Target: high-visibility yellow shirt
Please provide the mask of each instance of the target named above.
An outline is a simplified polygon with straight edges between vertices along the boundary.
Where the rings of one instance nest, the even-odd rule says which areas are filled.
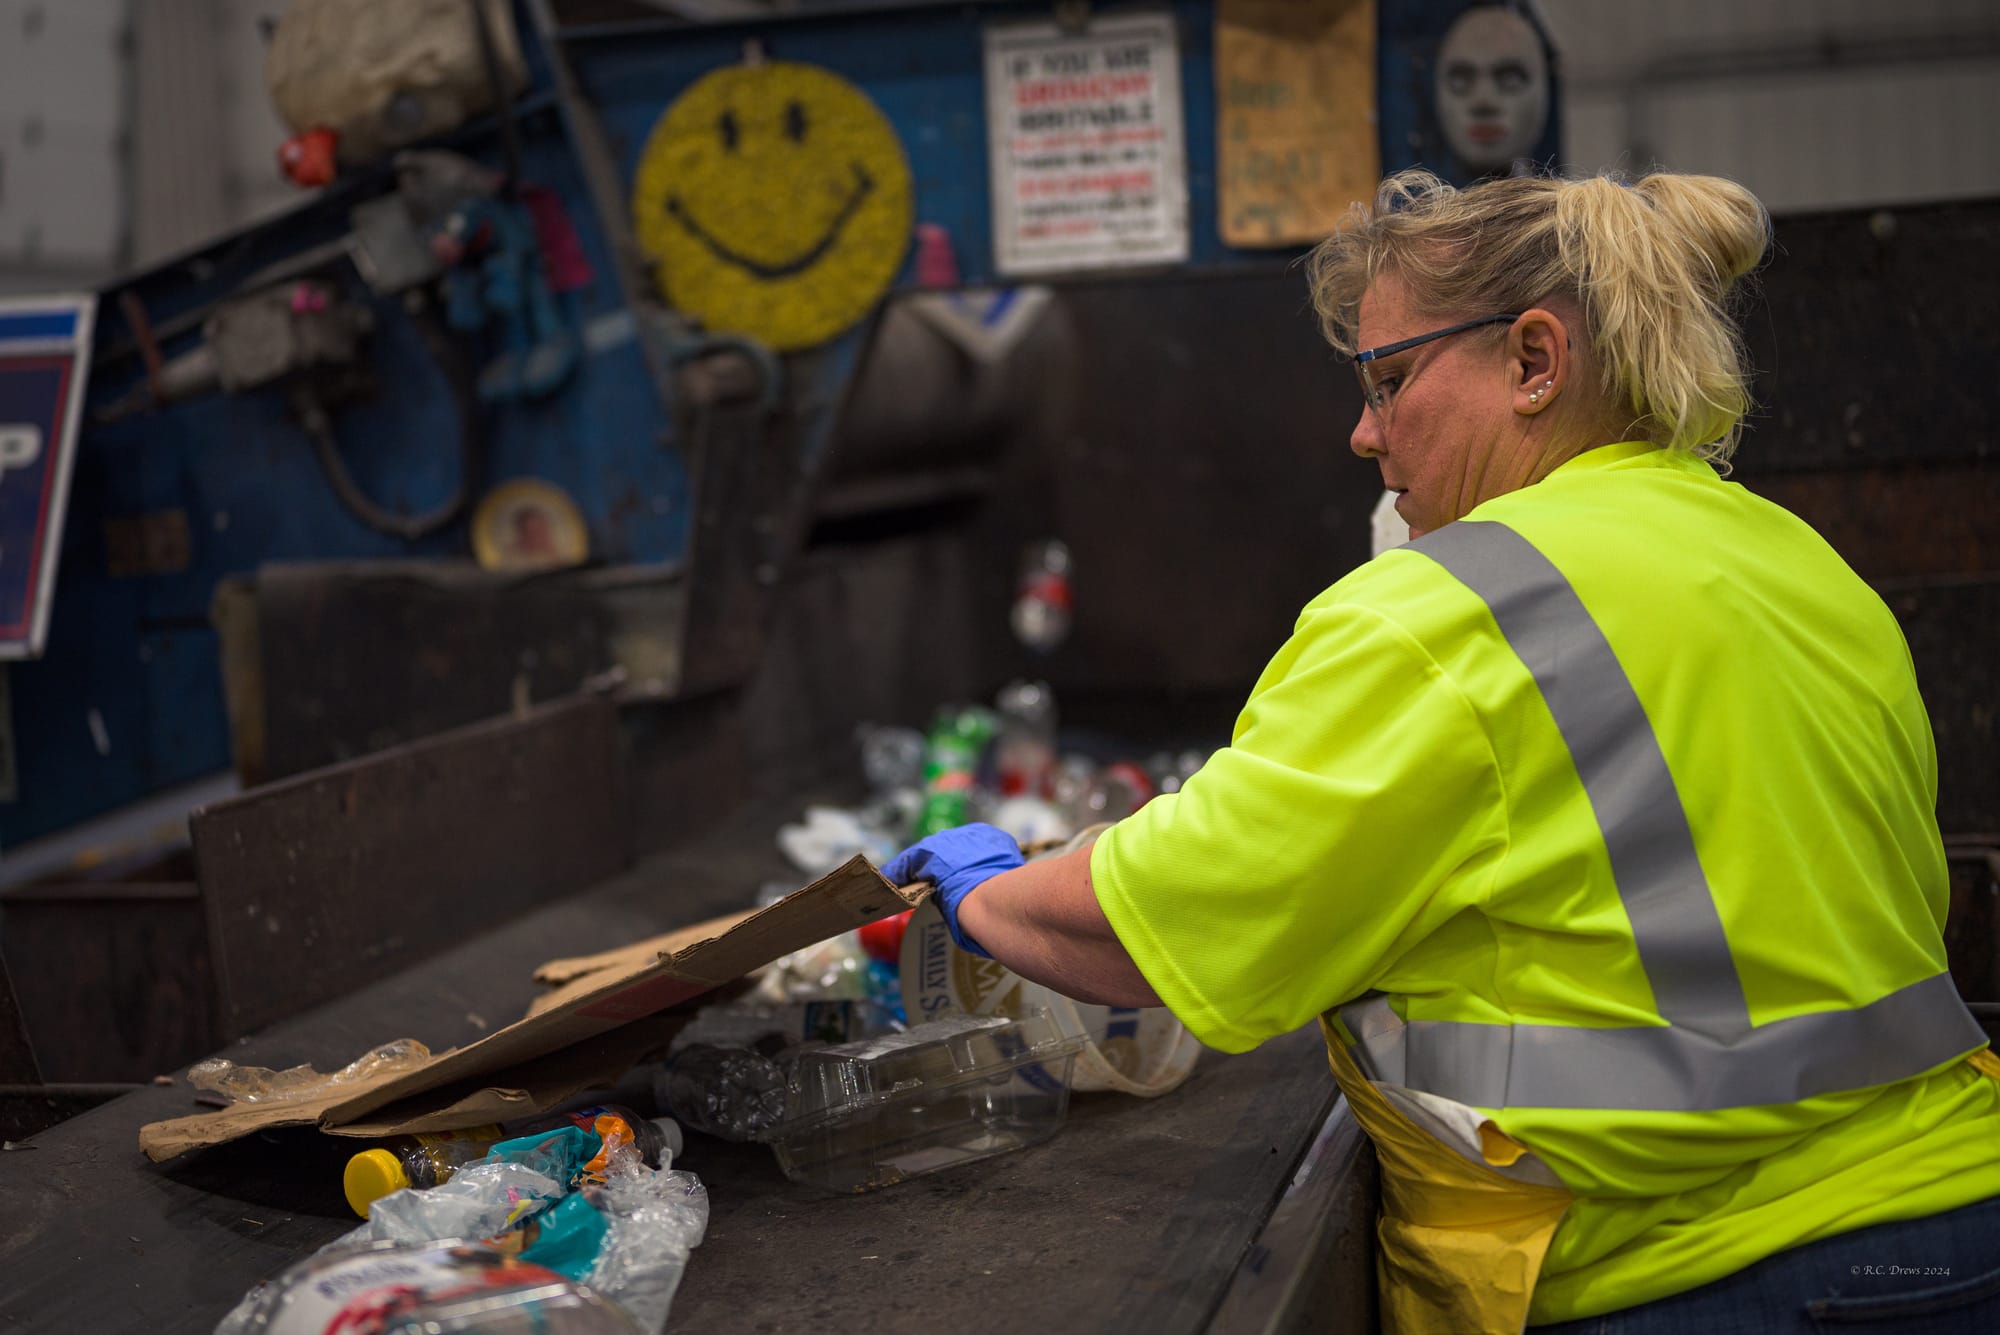
[[[1252,691],[1226,747],[1177,793],[1159,797],[1098,841],[1090,864],[1096,895],[1114,930],[1164,1002],[1210,1046],[1239,1052],[1374,990],[1413,1028],[1432,1020],[1458,1038],[1594,1029],[1706,1031],[1710,1002],[1770,1039],[1898,994],[1939,1000],[1948,877],[1935,817],[1936,753],[1905,642],[1888,608],[1807,525],[1685,453],[1628,442],[1595,449],[1415,545],[1371,560],[1312,601]],[[1660,1100],[1621,1089],[1618,1065],[1556,1058],[1539,1085],[1518,1062],[1503,1097],[1462,1097],[1542,1158],[1577,1196],[1548,1251],[1530,1318],[1539,1324],[1608,1312],[1702,1285],[1788,1247],[1871,1224],[1924,1216],[2000,1194],[2000,1085],[1958,1060],[1982,1039],[1925,1018],[1885,1044],[1931,1055],[1889,1082],[1838,1074],[1869,1068],[1842,1043],[1767,1045],[1774,1062],[1723,1052],[1667,1073]],[[1665,788],[1632,787],[1645,759],[1592,740],[1599,682],[1569,630],[1546,633],[1533,606],[1503,630],[1475,564],[1448,569],[1424,545],[1483,527],[1544,557],[1614,657]],[[1648,814],[1676,808],[1694,884],[1642,890],[1632,869],[1659,856]],[[1793,1067],[1810,1096],[1742,1105],[1729,1092],[1762,1087],[1770,1064]],[[1537,1088],[1568,1088],[1563,1106],[1537,1106]]]

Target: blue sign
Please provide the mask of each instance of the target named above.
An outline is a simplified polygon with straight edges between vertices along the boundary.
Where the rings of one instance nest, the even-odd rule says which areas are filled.
[[[45,639],[86,378],[95,297],[86,295],[0,300],[0,659],[38,657]]]

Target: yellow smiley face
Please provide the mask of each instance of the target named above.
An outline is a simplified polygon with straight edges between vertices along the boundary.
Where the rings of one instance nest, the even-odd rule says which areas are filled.
[[[660,116],[642,153],[631,205],[639,244],[656,263],[659,287],[670,304],[716,330],[748,334],[781,351],[823,343],[859,321],[894,280],[907,250],[913,222],[912,179],[900,142],[886,118],[858,88],[823,68],[796,63],[772,62],[719,69],[694,83]]]

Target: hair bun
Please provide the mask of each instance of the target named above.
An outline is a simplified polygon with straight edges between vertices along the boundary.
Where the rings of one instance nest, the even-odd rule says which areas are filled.
[[[1756,268],[1769,248],[1772,235],[1770,217],[1757,197],[1736,182],[1715,176],[1662,173],[1644,176],[1631,187],[1654,208],[1659,223],[1677,233],[1679,242],[1705,257],[1718,277],[1717,291],[1726,291],[1731,283]]]

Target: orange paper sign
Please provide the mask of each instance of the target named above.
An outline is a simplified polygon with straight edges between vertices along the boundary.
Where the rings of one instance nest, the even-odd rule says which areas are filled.
[[[1370,197],[1381,172],[1376,119],[1375,0],[1219,0],[1216,19],[1215,48],[1219,156],[1219,229],[1226,244],[1239,247],[1273,247],[1316,241],[1331,232],[1352,202]]]

